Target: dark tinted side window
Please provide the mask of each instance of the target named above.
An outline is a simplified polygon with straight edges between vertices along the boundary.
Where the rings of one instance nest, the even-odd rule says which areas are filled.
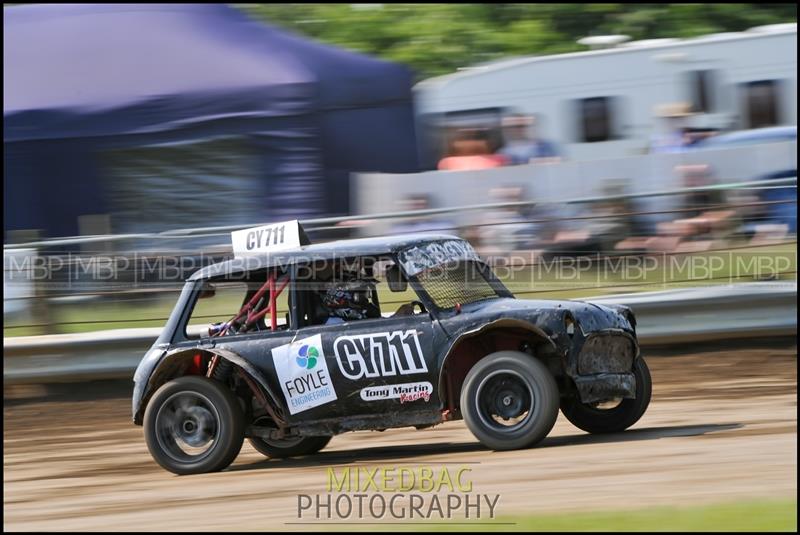
[[[715,98],[715,75],[714,71],[708,70],[697,70],[688,73],[689,92],[692,105],[692,111],[699,113],[709,113],[714,111],[716,105]]]
[[[585,142],[598,142],[611,140],[616,137],[614,132],[612,110],[612,97],[594,97],[590,98],[581,99],[577,101],[578,115],[578,141]]]
[[[779,96],[780,92],[780,83],[775,80],[763,80],[759,81],[755,81],[744,84],[744,103],[745,109],[743,115],[745,119],[744,127],[748,128],[757,128],[773,126],[780,124]]]

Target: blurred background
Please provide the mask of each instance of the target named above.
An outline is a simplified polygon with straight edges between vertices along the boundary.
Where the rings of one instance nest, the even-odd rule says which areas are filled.
[[[517,5],[302,4],[188,5],[155,6],[7,5],[4,9],[4,336],[161,326],[184,277],[199,267],[230,256],[229,231],[276,220],[301,219],[313,240],[438,230],[467,237],[485,256],[516,256],[527,265],[554,258],[663,255],[722,254],[732,269],[709,278],[726,282],[761,277],[758,269],[741,269],[730,254],[789,258],[767,278],[796,278],[796,6],[783,4],[692,5],[676,4]],[[587,274],[594,288],[529,272],[516,275],[514,289],[572,298],[615,291],[615,273]],[[654,281],[684,285],[701,276],[657,273],[626,284],[627,290],[651,289]]]

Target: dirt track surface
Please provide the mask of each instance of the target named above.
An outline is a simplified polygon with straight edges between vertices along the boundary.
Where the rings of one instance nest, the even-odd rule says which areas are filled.
[[[237,461],[224,473],[177,477],[157,467],[147,452],[141,428],[131,425],[128,393],[116,384],[96,387],[78,386],[44,396],[34,388],[6,390],[4,408],[4,529],[9,530],[265,530],[314,529],[314,525],[296,525],[298,494],[326,494],[326,468],[371,467],[469,466],[474,492],[501,496],[495,511],[502,516],[522,513],[640,508],[649,506],[709,503],[752,498],[797,498],[797,370],[796,347],[734,350],[727,348],[692,354],[648,357],[654,383],[653,401],[645,417],[628,432],[596,437],[579,431],[562,417],[540,447],[524,451],[492,452],[481,447],[461,422],[452,422],[427,430],[399,429],[382,432],[360,432],[337,436],[322,453],[302,459],[266,460],[246,443]]]

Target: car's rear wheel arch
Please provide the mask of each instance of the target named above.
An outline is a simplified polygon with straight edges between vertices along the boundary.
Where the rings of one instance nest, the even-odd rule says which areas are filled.
[[[484,325],[480,328],[462,333],[449,345],[441,360],[438,384],[438,390],[441,394],[441,400],[444,408],[456,412],[459,407],[461,390],[468,373],[478,362],[498,351],[507,350],[524,352],[548,365],[550,360],[548,356],[556,357],[556,347],[552,339],[541,329],[535,325],[525,321],[513,319],[502,319]]]
[[[281,410],[286,410],[279,402],[279,398],[275,396],[269,387],[264,376],[251,364],[241,356],[231,351],[219,348],[184,348],[167,353],[151,374],[144,395],[135,415],[134,423],[141,423],[149,400],[160,387],[170,381],[183,376],[192,375],[192,368],[196,355],[200,354],[202,359],[207,360],[217,356],[231,364],[247,375],[261,392],[274,404]]]

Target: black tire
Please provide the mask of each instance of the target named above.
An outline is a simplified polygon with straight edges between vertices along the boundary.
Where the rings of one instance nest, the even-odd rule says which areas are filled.
[[[607,409],[597,408],[581,403],[577,397],[565,398],[562,403],[561,410],[565,417],[574,425],[584,431],[597,434],[621,432],[633,425],[642,417],[649,405],[652,393],[652,383],[650,373],[647,365],[643,358],[639,357],[635,361],[633,370],[636,382],[635,399],[623,399],[617,406]]]
[[[512,351],[501,351],[491,354],[479,361],[468,373],[461,390],[460,403],[461,412],[468,428],[482,444],[494,450],[510,450],[531,447],[545,438],[555,424],[558,415],[559,393],[557,385],[552,375],[544,364],[528,354]],[[515,423],[513,418],[520,418]]]
[[[148,404],[144,416],[144,429],[147,446],[154,460],[168,471],[181,475],[204,473],[222,470],[231,464],[240,451],[243,443],[245,424],[240,404],[231,390],[219,382],[200,376],[184,376],[167,383],[158,389]],[[194,441],[207,449],[195,453],[188,449],[195,446]]]
[[[323,449],[329,443],[332,438],[331,436],[321,436],[317,437],[300,437],[296,439],[289,439],[281,441],[273,441],[269,442],[259,437],[252,437],[248,439],[251,445],[260,453],[270,458],[282,458],[308,455],[316,453]]]

